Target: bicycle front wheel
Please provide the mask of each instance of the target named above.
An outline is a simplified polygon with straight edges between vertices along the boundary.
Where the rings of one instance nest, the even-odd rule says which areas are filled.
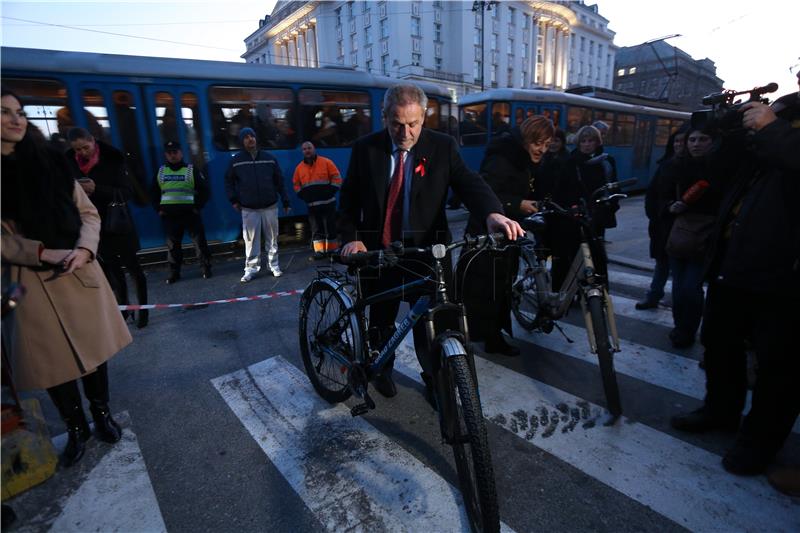
[[[539,301],[538,287],[533,272],[533,264],[529,254],[534,252],[529,252],[523,249],[520,254],[518,271],[514,282],[512,286],[511,305],[512,311],[519,324],[527,331],[532,331],[537,327],[536,320],[540,308]]]
[[[607,329],[606,310],[601,297],[597,296],[588,297],[588,305],[596,346],[601,376],[608,409],[612,415],[619,416],[622,412],[619,390],[613,363],[613,357]]]
[[[466,355],[457,355],[446,358],[447,377],[450,409],[446,411],[452,413],[455,419],[452,424],[454,432],[452,445],[461,491],[472,531],[477,532],[496,532],[500,530],[499,511],[493,469],[486,428],[475,381],[469,366]],[[450,338],[448,342],[459,342]],[[466,353],[461,346],[461,354]]]
[[[360,358],[361,344],[360,330],[355,317],[346,311],[350,305],[349,299],[342,295],[337,286],[323,280],[316,280],[304,291],[301,302],[299,330],[299,338],[302,358],[306,372],[314,388],[321,397],[332,403],[345,401],[353,394],[348,383],[347,367],[331,355],[331,351],[341,355],[351,361],[356,361]]]

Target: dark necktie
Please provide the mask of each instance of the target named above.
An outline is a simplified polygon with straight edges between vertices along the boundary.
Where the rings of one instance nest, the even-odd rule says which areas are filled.
[[[405,150],[398,150],[399,154],[390,185],[386,209],[382,238],[382,243],[384,248],[388,248],[391,242],[399,240],[401,234],[403,201],[404,163]]]

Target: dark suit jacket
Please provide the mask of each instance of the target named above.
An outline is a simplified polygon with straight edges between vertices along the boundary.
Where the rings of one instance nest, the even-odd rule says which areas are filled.
[[[455,140],[450,136],[423,128],[419,141],[411,151],[413,174],[410,195],[410,209],[409,218],[412,234],[403,236],[419,248],[438,243],[449,243],[451,238],[447,222],[445,207],[449,187],[453,188],[471,213],[484,220],[491,213],[503,213],[503,208],[493,191],[478,174],[467,168],[460,155]],[[354,144],[347,173],[340,195],[339,228],[344,243],[360,239],[368,249],[380,249],[389,182],[389,160],[393,143],[386,129],[361,138]]]

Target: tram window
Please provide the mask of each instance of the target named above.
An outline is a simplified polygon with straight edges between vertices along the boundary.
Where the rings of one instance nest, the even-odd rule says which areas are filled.
[[[511,131],[510,123],[511,113],[511,106],[509,102],[492,102],[492,122],[491,131],[493,136],[502,134],[502,133]]]
[[[620,146],[631,145],[633,144],[636,119],[635,115],[625,114],[618,114],[615,124],[614,133],[615,144]]]
[[[593,123],[600,121],[605,123],[608,127],[607,131],[603,136],[603,142],[604,146],[611,146],[617,143],[614,137],[614,132],[615,116],[614,112],[608,111],[601,111],[595,110],[593,114]]]
[[[348,146],[358,138],[372,131],[369,95],[367,93],[303,89],[299,93],[299,100],[301,108],[301,121],[304,138],[311,140],[318,147]]]
[[[459,132],[461,145],[467,146],[481,145],[487,143],[487,112],[487,103],[468,105],[460,107],[460,115]]]
[[[427,128],[441,132],[448,133],[448,122],[449,114],[447,110],[449,109],[449,104],[443,104],[437,99],[429,97],[424,126]]]
[[[67,131],[75,125],[67,105],[67,92],[66,87],[57,81],[15,78],[4,78],[3,86],[17,94],[22,100],[23,107],[28,117],[29,130],[32,135],[39,135],[44,140],[49,139],[52,145],[62,152],[68,148],[66,141]]]
[[[294,95],[291,89],[276,88],[228,87],[217,86],[211,88],[210,92],[213,139],[214,146],[220,150],[232,150],[241,148],[239,133],[243,127],[254,128],[259,146],[266,148],[290,148],[296,145],[297,136],[296,132]]]
[[[169,140],[180,141],[178,133],[177,122],[177,116],[175,108],[174,98],[170,93],[164,92],[157,92],[155,95],[155,104],[156,122],[161,142],[161,146]]]
[[[138,183],[145,188],[148,181],[141,149],[138,125],[136,118],[136,108],[134,96],[130,92],[119,90],[113,92],[112,96],[116,122],[116,128],[119,133],[123,149],[129,168],[134,175]]]
[[[666,146],[668,140],[671,133],[671,121],[668,119],[658,119],[656,124],[655,135],[655,139],[654,144],[657,146]]]
[[[186,138],[190,153],[192,162],[197,167],[202,167],[205,163],[204,149],[202,132],[203,132],[199,110],[198,97],[193,93],[183,93],[181,97],[181,114],[185,128]]]
[[[102,93],[97,90],[87,90],[83,92],[83,104],[89,131],[95,138],[103,141],[109,143],[111,142],[110,135],[110,124],[107,110]]]
[[[517,107],[515,111],[515,127],[519,127],[525,119],[525,111],[522,107]]]
[[[559,128],[560,109],[542,109],[541,115],[551,120],[555,128]]]
[[[591,124],[592,118],[592,113],[591,109],[582,107],[570,106],[567,112],[567,122],[566,135],[568,144],[575,144],[575,136],[577,132],[582,126]]]

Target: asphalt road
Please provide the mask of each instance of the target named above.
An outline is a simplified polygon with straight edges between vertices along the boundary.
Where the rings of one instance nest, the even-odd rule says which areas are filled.
[[[125,426],[125,439],[114,447],[92,440],[85,460],[9,502],[18,514],[17,531],[287,531],[463,531],[464,523],[451,453],[441,442],[436,417],[424,400],[412,353],[402,348],[395,375],[399,393],[394,399],[377,398],[378,409],[353,420],[345,408],[326,405],[308,388],[298,347],[298,295],[197,308],[155,310],[146,329],[131,327],[135,342],[110,361],[112,408]],[[704,388],[699,346],[678,352],[669,346],[670,313],[667,307],[644,313],[631,308],[647,287],[648,272],[615,264],[611,276],[623,348],[616,361],[626,418],[610,429],[601,425],[604,401],[596,364],[586,348],[581,316],[575,311],[564,322],[565,334],[530,334],[515,326],[522,357],[512,358],[478,352],[479,374],[504,528],[517,531],[800,530],[798,503],[773,491],[763,476],[747,479],[726,475],[718,461],[732,441],[726,434],[682,435],[668,427],[671,414],[700,406]],[[282,251],[283,278],[261,275],[249,284],[240,284],[241,257],[215,263],[213,279],[202,280],[197,265],[187,265],[181,282],[167,287],[165,267],[150,268],[147,273],[152,303],[188,303],[303,289],[316,272],[306,249]],[[647,264],[647,240],[641,198],[633,198],[619,211],[620,228],[608,231],[609,253]],[[53,436],[64,430],[46,395],[37,393]],[[779,460],[786,462],[800,458],[800,439],[794,433]],[[457,235],[464,222],[463,213],[450,212]]]

